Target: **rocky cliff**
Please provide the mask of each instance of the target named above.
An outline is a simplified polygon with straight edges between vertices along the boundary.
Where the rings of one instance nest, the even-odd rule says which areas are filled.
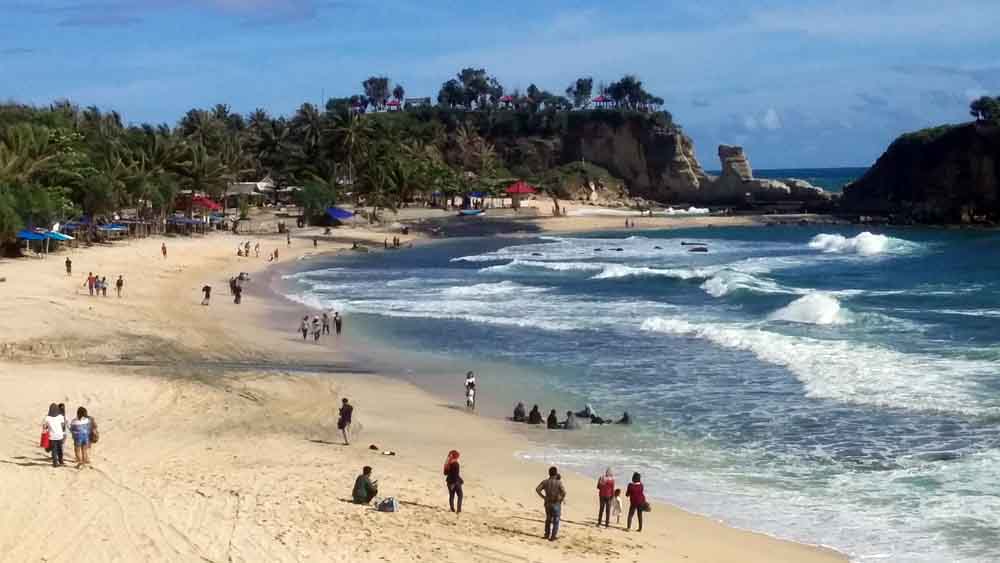
[[[693,141],[672,125],[658,122],[644,115],[627,115],[605,112],[610,115],[578,116],[569,120],[559,132],[551,136],[512,136],[496,135],[491,138],[504,162],[516,173],[528,171],[536,176],[550,169],[584,161],[602,168],[623,181],[630,196],[666,203],[685,202],[707,204],[730,204],[750,200],[767,202],[788,200],[807,201],[827,201],[830,195],[802,180],[774,180],[754,179],[749,161],[741,147],[719,146],[719,155],[722,173],[718,178],[707,175],[695,156]]]
[[[895,140],[869,171],[860,179],[845,187],[842,205],[844,210],[867,214],[890,214],[897,219],[933,223],[964,223],[1000,220],[1000,126],[993,124],[970,123],[965,125],[941,127],[904,135]]]

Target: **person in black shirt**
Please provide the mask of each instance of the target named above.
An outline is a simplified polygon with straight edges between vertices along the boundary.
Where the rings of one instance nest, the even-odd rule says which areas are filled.
[[[353,406],[349,404],[349,400],[346,398],[342,398],[342,406],[339,411],[338,429],[341,430],[344,441],[344,445],[349,445],[349,441],[350,429],[352,421],[353,411]]]
[[[513,422],[526,422],[526,416],[524,404],[520,402],[518,402],[514,409],[513,414]]]
[[[549,414],[547,418],[547,429],[560,429],[558,418],[555,409],[552,409]]]
[[[531,411],[529,412],[527,422],[534,425],[541,424],[542,422],[542,417],[540,413],[538,405],[534,405]]]

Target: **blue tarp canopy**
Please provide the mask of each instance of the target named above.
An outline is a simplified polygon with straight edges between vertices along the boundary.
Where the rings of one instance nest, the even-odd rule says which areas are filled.
[[[22,230],[17,233],[16,238],[24,240],[33,240],[37,241],[47,239],[46,235],[42,234],[29,230]]]
[[[202,224],[204,221],[194,219],[190,219],[185,217],[171,217],[167,219],[167,223],[174,224],[182,224],[193,225]]]
[[[351,212],[338,207],[331,207],[326,210],[327,215],[334,219],[340,220],[349,219],[355,215]]]
[[[472,192],[468,194],[469,197],[480,198],[482,198],[488,195],[484,192],[479,191],[475,192]]]

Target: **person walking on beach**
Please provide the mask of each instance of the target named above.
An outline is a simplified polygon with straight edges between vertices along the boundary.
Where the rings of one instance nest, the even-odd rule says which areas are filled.
[[[330,334],[330,317],[325,310],[322,314],[322,334],[326,335]]]
[[[303,340],[307,340],[309,331],[309,319],[307,314],[303,318],[300,324],[300,329],[299,329],[302,334]]]
[[[60,413],[57,403],[52,403],[48,409],[48,413],[43,421],[42,426],[43,432],[48,432],[53,467],[64,466],[63,449],[63,443],[65,438],[66,424],[66,420],[64,415]]]
[[[287,246],[289,246],[290,248],[291,242],[290,231],[286,231],[286,238]],[[277,258],[277,251],[275,254]]]
[[[463,485],[464,481],[460,475],[459,452],[451,449],[444,465],[444,473],[446,477],[446,483],[449,493],[449,503],[450,511],[460,515],[462,510],[463,494]],[[455,501],[457,497],[457,509]]]
[[[339,411],[339,416],[337,426],[341,432],[344,440],[344,445],[349,445],[350,432],[353,415],[353,406],[349,404],[348,398],[342,398],[342,405]]]
[[[161,244],[161,252],[164,259],[168,258],[167,257],[167,248],[165,242]]]
[[[96,287],[97,279],[91,271],[88,275],[84,284],[88,288],[90,296],[93,296]]]
[[[108,282],[107,281],[106,277],[102,277],[100,283],[101,292],[103,297],[107,297]]]
[[[209,305],[211,293],[212,289],[210,285],[203,285],[202,292],[204,293],[204,297],[201,303],[204,307]]]
[[[465,383],[466,405],[469,410],[475,410],[476,392],[476,379],[473,372],[469,371],[466,375]]]
[[[72,261],[68,256],[65,261],[65,267],[67,275],[67,276],[71,276],[72,274]]]
[[[352,499],[355,504],[360,504],[367,505],[373,500],[378,493],[377,480],[371,480],[372,468],[369,466],[364,466],[362,472],[362,474],[358,476],[355,482],[352,493]]]
[[[544,538],[552,542],[557,539],[561,514],[561,506],[567,495],[556,467],[552,466],[548,471],[549,478],[543,481],[535,488],[536,494],[543,499],[545,511]]]
[[[121,299],[124,284],[123,275],[119,275],[119,276],[115,283],[117,297]]]
[[[597,523],[598,528],[601,524],[602,514],[604,518],[605,528],[609,527],[609,523],[611,514],[611,508],[615,487],[615,481],[611,468],[607,468],[604,474],[597,480],[597,487],[599,498],[599,507]]]
[[[234,304],[241,304],[242,291],[243,291],[241,282],[237,279],[234,284]]]
[[[320,320],[318,316],[314,316],[311,323],[314,342],[318,342],[320,338],[321,334],[321,324]]]
[[[254,249],[255,257],[258,258],[260,257],[260,245],[258,241],[257,243],[255,243]]]
[[[70,431],[74,444],[74,453],[78,469],[90,464],[89,458],[89,454],[91,439],[91,421],[88,416],[87,409],[82,406],[78,408],[76,417],[69,425]]]
[[[341,335],[343,324],[343,317],[339,315],[339,312],[335,312],[333,319],[335,331],[337,336]]]
[[[638,520],[638,532],[642,532],[643,522],[643,518],[642,513],[649,510],[649,506],[646,500],[640,473],[634,472],[632,478],[632,482],[628,484],[626,491],[626,496],[629,497],[629,509],[627,519],[627,529],[631,530],[633,516],[637,514]]]

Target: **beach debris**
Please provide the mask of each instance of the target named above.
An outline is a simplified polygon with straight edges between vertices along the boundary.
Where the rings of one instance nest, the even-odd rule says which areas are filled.
[[[373,444],[371,444],[368,449],[371,450],[377,451],[380,449],[377,445]]]

